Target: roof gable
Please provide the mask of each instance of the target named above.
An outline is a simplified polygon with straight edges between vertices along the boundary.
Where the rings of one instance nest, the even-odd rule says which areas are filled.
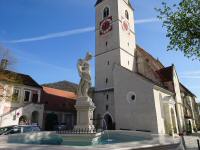
[[[164,82],[174,81],[173,80],[173,66],[168,66],[170,67],[163,68],[159,70],[156,71],[159,76],[161,81]]]
[[[0,81],[3,81],[15,84],[19,84],[29,86],[40,88],[42,87],[33,79],[33,78],[28,75],[23,74],[7,70],[0,70]]]

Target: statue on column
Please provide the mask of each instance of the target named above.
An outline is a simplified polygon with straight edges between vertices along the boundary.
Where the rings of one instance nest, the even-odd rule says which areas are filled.
[[[96,107],[92,100],[93,99],[88,96],[88,92],[91,87],[91,74],[90,72],[91,70],[89,62],[92,58],[92,55],[89,53],[87,53],[85,58],[83,59],[79,59],[77,65],[78,72],[81,79],[80,78],[80,82],[77,91],[78,98],[77,98],[75,107],[77,112],[77,123],[74,129],[82,130],[86,130],[86,129],[91,131],[95,129],[94,125],[93,124],[93,112]]]
[[[79,75],[81,79],[78,87],[78,92],[77,90],[78,97],[88,97],[88,90],[90,89],[91,85],[91,79],[90,66],[89,62],[92,58],[92,55],[89,53],[87,53],[85,59],[79,59],[77,64],[77,68],[79,73]]]

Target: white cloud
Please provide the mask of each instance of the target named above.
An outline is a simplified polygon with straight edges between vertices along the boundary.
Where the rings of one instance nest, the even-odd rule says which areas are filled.
[[[161,21],[157,18],[151,18],[147,19],[135,20],[135,24],[139,24],[148,23],[160,22]]]
[[[5,43],[21,43],[28,42],[39,41],[49,39],[61,37],[64,37],[72,35],[84,33],[94,31],[94,27],[85,27],[87,28],[83,28],[71,30],[62,32],[53,33],[45,35],[34,37],[21,39],[17,40],[8,41]]]
[[[76,29],[60,32],[52,33],[44,35],[33,37],[20,39],[16,40],[6,41],[3,43],[22,43],[29,42],[40,41],[54,38],[65,37],[73,35],[80,34],[84,33],[91,32],[95,31],[95,27],[87,27],[83,28]],[[158,22],[160,21],[160,20],[156,18],[151,18],[147,19],[135,20],[135,24],[151,23]]]
[[[181,78],[194,79],[200,79],[200,70],[195,70],[197,71],[191,71],[185,72],[180,75]]]
[[[197,76],[191,75],[183,75],[179,77],[181,77],[181,78],[194,79],[200,79],[200,75],[195,75]]]

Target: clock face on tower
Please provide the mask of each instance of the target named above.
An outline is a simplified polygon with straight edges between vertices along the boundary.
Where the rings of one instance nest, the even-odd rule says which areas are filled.
[[[126,19],[122,19],[122,29],[127,32],[129,33],[130,29],[130,27],[129,23]]]
[[[109,17],[100,22],[100,35],[103,35],[107,33],[112,30],[112,16]]]

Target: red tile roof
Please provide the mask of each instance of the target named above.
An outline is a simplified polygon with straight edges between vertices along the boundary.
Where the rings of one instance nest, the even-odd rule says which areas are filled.
[[[75,93],[61,90],[56,89],[47,87],[43,87],[43,91],[46,93],[57,96],[66,98],[72,100],[76,100],[77,99],[77,95]]]
[[[75,111],[75,107],[74,106],[76,102],[76,99],[77,97],[75,93],[61,90],[56,89],[47,87],[43,87],[43,90],[41,99],[41,103],[45,105],[45,110],[48,111],[65,112],[70,112]]]

